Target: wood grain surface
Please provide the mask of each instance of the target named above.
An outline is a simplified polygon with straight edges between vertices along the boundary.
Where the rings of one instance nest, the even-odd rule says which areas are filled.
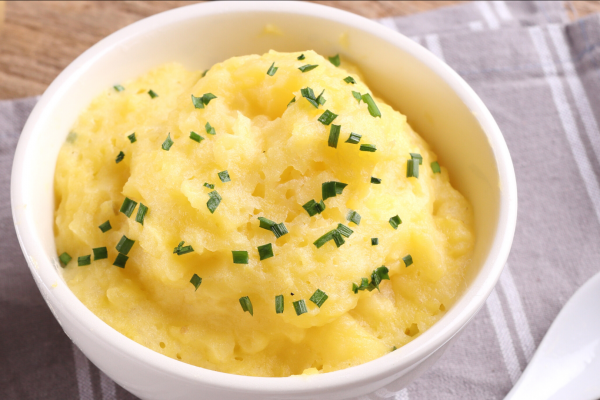
[[[37,95],[41,94],[57,75],[82,52],[106,36],[123,27],[145,17],[170,9],[193,3],[185,1],[160,1],[146,2],[124,1],[100,1],[96,2],[74,1],[10,1],[5,4],[5,22],[0,34],[0,99],[7,99]],[[343,9],[371,18],[412,14],[459,3],[460,1],[315,1],[315,2]],[[565,4],[572,18],[581,17],[591,13],[600,11],[600,1],[574,1]],[[0,5],[0,21],[2,12],[2,5]]]

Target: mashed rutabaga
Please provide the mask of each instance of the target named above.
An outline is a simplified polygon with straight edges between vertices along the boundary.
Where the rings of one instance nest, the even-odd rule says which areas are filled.
[[[474,240],[471,205],[450,184],[446,169],[441,169],[427,143],[407,125],[406,117],[372,95],[357,71],[344,61],[328,60],[311,51],[291,54],[273,52],[260,56],[235,57],[214,66],[204,75],[202,71],[191,72],[178,64],[163,65],[134,80],[111,88],[96,98],[76,122],[60,152],[56,169],[56,244],[68,286],[89,309],[122,334],[151,349],[184,362],[214,370],[251,376],[275,376],[334,371],[370,361],[406,344],[437,321],[464,286]]]

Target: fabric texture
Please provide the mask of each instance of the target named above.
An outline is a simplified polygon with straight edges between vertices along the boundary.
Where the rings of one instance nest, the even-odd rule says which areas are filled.
[[[514,242],[507,266],[497,286],[482,309],[438,363],[408,387],[395,393],[384,389],[360,399],[501,399],[518,379],[553,320],[574,291],[599,270],[600,245],[600,94],[600,16],[595,15],[569,23],[562,4],[555,2],[476,2],[406,17],[381,18],[381,23],[410,37],[444,60],[468,81],[494,115],[506,139],[516,170],[519,203],[518,220]],[[37,290],[18,245],[10,212],[9,183],[13,154],[22,127],[37,98],[0,101],[0,274],[0,399],[57,399],[112,400],[136,399],[92,365],[64,334]]]

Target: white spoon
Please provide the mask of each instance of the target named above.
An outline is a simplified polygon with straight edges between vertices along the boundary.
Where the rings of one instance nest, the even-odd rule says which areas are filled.
[[[600,273],[598,273],[577,290],[558,315],[546,334],[529,364],[516,384],[504,400],[567,400],[590,400],[600,398]]]

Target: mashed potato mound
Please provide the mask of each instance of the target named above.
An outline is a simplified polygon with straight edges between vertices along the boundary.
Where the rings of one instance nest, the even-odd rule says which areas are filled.
[[[356,69],[343,60],[339,67],[312,51],[301,53],[271,53],[236,57],[214,66],[203,76],[202,71],[191,72],[176,63],[161,66],[126,84],[121,91],[111,88],[97,97],[78,119],[59,154],[55,178],[57,251],[74,257],[64,268],[64,278],[73,292],[93,313],[122,334],[161,354],[211,370],[251,376],[283,376],[334,371],[374,360],[407,343],[435,323],[463,289],[474,242],[471,205],[450,184],[446,169],[434,174],[430,165],[437,157],[407,123],[406,117],[374,97],[382,117],[373,117],[363,101],[358,102],[351,92],[370,93]],[[331,181],[347,183],[341,194],[325,199],[326,210],[311,217],[302,206],[309,201],[322,199],[322,183]],[[312,243],[341,223],[354,231],[339,248],[332,239],[319,248]],[[378,290],[351,290],[383,264],[389,269],[389,280],[383,279]],[[327,146],[331,127],[317,120],[327,110],[339,115],[332,123],[342,127],[337,148]],[[115,247],[123,235],[135,241],[124,269],[113,265],[118,253]],[[142,225],[136,221],[139,205],[129,219],[120,209],[125,197],[149,207]],[[92,248],[107,247],[109,257],[78,267],[78,257],[92,254]],[[259,227],[259,216],[285,225],[289,233],[277,238],[272,231]],[[406,176],[410,153],[419,153],[423,159],[418,178]],[[300,93],[308,86],[327,100],[317,108]],[[189,96],[201,97],[208,92],[217,96],[197,109]],[[260,261],[257,247],[271,243],[274,256]],[[234,264],[231,251],[248,251],[248,264]],[[214,189],[222,199],[213,214],[206,206]],[[309,300],[318,288],[329,296],[320,307]],[[195,251],[180,255],[173,252],[182,240]],[[304,300],[308,312],[298,316],[292,302]],[[239,299],[248,295],[254,314],[243,311]],[[275,296],[284,295],[284,313],[276,313]],[[362,216],[358,225],[345,219],[351,209]],[[351,131],[362,136],[359,144],[346,143]],[[376,152],[360,151],[361,144],[376,144]],[[223,183],[217,174],[227,169],[231,180]],[[402,222],[395,230],[389,220],[397,214]],[[197,290],[190,281],[195,274],[203,279]],[[108,220],[113,228],[103,233],[98,226]],[[162,148],[168,134],[173,143],[168,152]],[[307,64],[319,66],[303,73],[298,68]],[[189,138],[192,131],[204,138],[200,143]],[[266,73],[272,64],[279,69],[271,76]],[[413,263],[407,266],[402,258],[411,255]],[[371,177],[382,179],[380,184],[371,183]],[[208,134],[207,121],[216,133]],[[357,83],[343,81],[350,75]],[[116,163],[120,151],[125,156]],[[134,132],[136,140],[127,139]]]

